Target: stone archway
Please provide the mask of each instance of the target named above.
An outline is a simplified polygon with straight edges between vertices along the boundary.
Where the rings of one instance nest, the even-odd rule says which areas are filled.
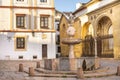
[[[83,55],[81,56],[94,56],[94,39],[93,38],[94,32],[92,24],[90,22],[86,22],[82,28],[82,34],[81,32],[82,36],[81,36],[83,40],[82,47],[82,53]]]
[[[113,57],[113,37],[110,36],[113,36],[113,31],[112,33],[113,29],[112,31],[113,27],[112,29],[112,23],[111,19],[107,16],[102,16],[104,17],[101,17],[97,23],[97,38],[98,36],[97,45],[97,49],[98,53],[97,51],[99,57]]]

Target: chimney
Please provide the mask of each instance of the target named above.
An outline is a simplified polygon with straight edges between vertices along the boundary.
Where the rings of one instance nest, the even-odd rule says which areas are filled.
[[[82,5],[82,3],[76,3],[76,9],[80,8]]]

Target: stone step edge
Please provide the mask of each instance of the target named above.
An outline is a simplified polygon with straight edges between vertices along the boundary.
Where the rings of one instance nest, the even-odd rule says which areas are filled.
[[[109,67],[105,67],[97,70],[89,71],[84,71],[84,74],[97,73],[104,72],[106,72],[111,69]]]
[[[35,69],[35,71],[44,73],[49,74],[49,73],[56,74],[76,74],[76,71],[53,71],[45,70]]]
[[[61,74],[50,74],[40,73],[42,74],[38,73],[37,74],[35,73],[36,74],[30,77],[56,77],[69,78],[77,78],[77,74],[75,75]],[[116,75],[116,72],[99,72],[101,73],[88,74],[84,74],[85,79],[86,78],[99,77],[103,77]],[[30,73],[27,71],[23,71],[28,74]]]
[[[37,74],[30,77],[56,77],[69,78],[77,78],[77,75],[69,75],[61,74],[63,75],[59,74],[55,75],[57,74]],[[116,73],[112,73],[106,74],[100,73],[102,74],[94,74],[88,75],[84,75],[85,78],[89,78],[98,77],[103,77],[116,75]]]
[[[76,71],[52,71],[44,69],[36,68],[35,71],[44,73],[48,74],[46,73],[50,74],[48,73],[57,74],[76,74],[78,72]],[[111,68],[108,67],[106,67],[98,70],[88,71],[84,71],[84,74],[89,74],[92,73],[90,74],[94,73],[105,72],[109,70]]]

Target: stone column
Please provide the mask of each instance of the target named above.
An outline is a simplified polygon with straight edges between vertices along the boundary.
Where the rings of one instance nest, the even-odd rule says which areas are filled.
[[[69,58],[74,58],[74,53],[73,46],[74,45],[70,44],[69,54]]]

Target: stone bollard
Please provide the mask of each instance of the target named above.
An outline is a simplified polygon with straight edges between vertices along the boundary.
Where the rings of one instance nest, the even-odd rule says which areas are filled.
[[[54,59],[52,59],[52,70],[55,71],[56,69],[56,60]]]
[[[24,71],[23,66],[23,64],[19,64],[19,72],[23,72]]]
[[[118,66],[117,69],[117,76],[120,76],[120,66]]]
[[[95,64],[94,68],[97,69],[100,67],[100,59],[99,58],[95,58]]]
[[[29,67],[29,76],[34,76],[34,71],[33,67]]]
[[[84,79],[84,73],[82,68],[78,68],[77,73],[77,78]]]
[[[40,68],[40,62],[37,62],[36,68]]]

